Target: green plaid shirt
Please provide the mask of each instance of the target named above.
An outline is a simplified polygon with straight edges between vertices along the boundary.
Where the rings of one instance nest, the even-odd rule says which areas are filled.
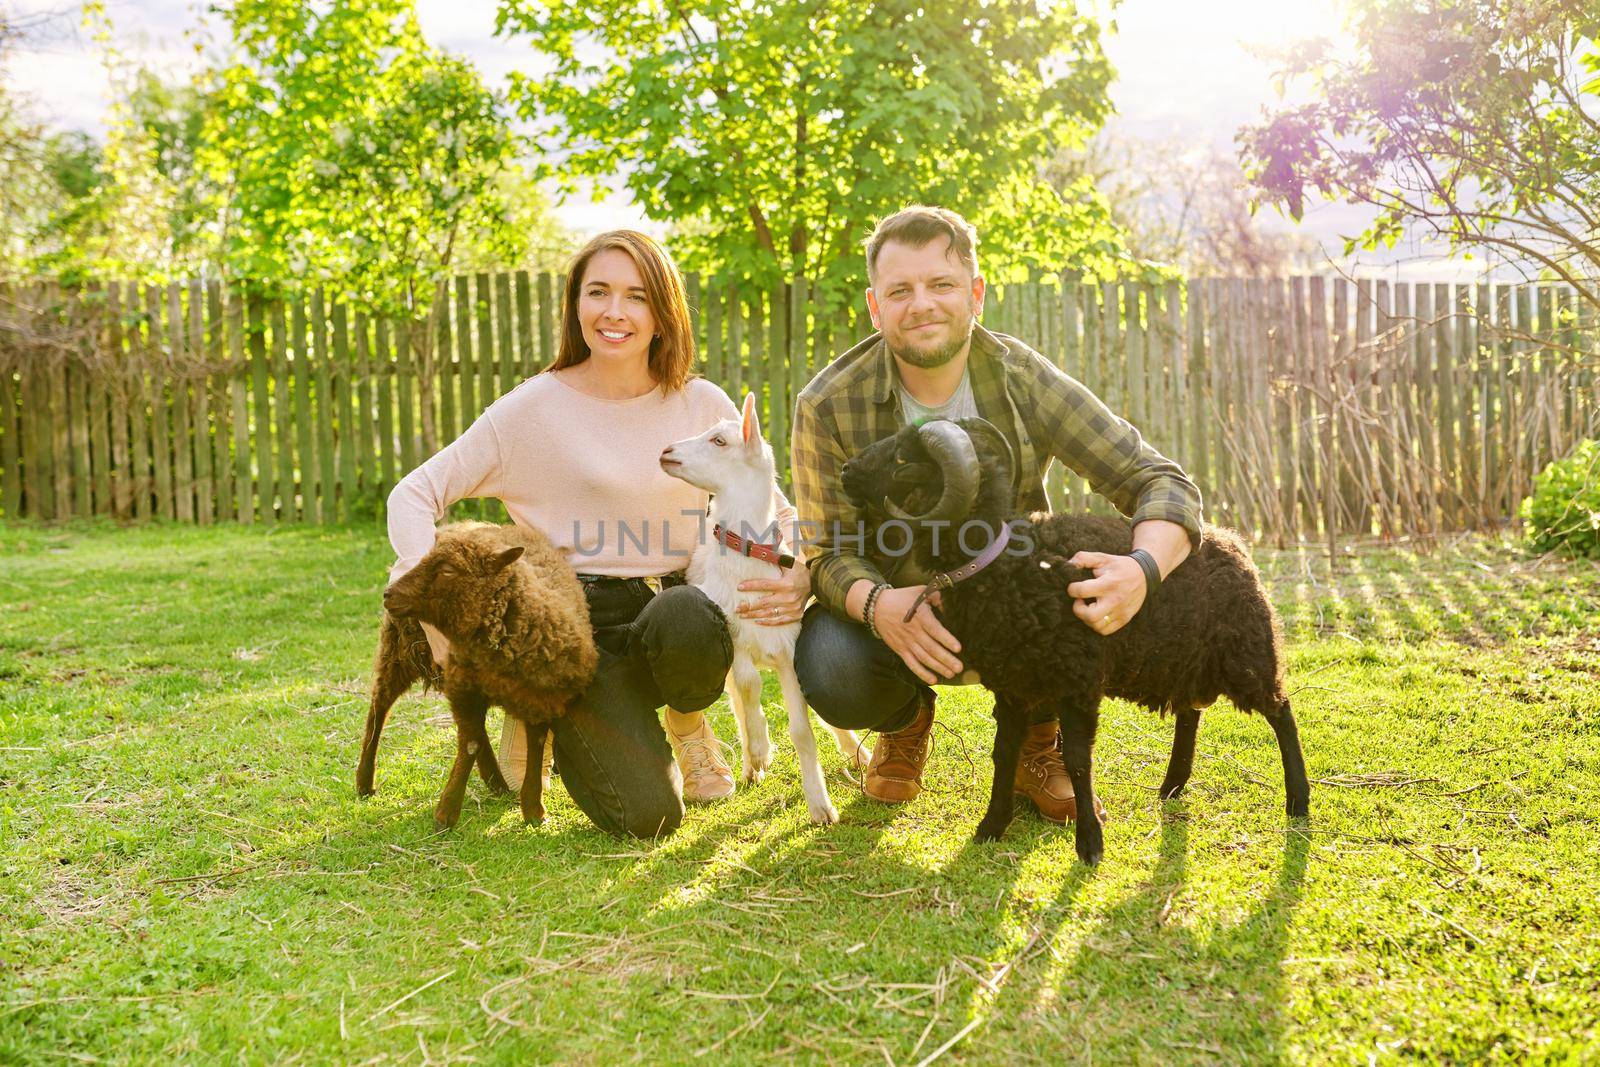
[[[1178,465],[1155,451],[1132,425],[1114,414],[1095,394],[1020,341],[976,326],[969,355],[969,373],[978,411],[1006,435],[1018,458],[1015,512],[1047,510],[1043,479],[1052,458],[1083,477],[1135,523],[1160,518],[1182,525],[1198,547],[1202,509],[1200,492]],[[892,561],[875,553],[874,537],[854,538],[866,516],[851,505],[843,493],[841,472],[844,462],[874,442],[895,433],[902,425],[893,358],[877,334],[835,359],[814,377],[797,398],[791,449],[793,482],[799,518],[813,534],[821,527],[816,549],[809,552],[813,593],[823,605],[842,617],[848,589],[862,578],[883,581]]]

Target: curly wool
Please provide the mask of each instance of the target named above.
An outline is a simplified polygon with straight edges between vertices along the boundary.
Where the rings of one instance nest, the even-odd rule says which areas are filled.
[[[1206,707],[1222,694],[1242,710],[1272,713],[1285,701],[1282,643],[1276,616],[1241,539],[1231,531],[1206,525],[1199,548],[1169,576],[1126,625],[1109,636],[1100,636],[1074,614],[1066,587],[1093,574],[1068,562],[1079,551],[1126,555],[1132,548],[1131,524],[1119,518],[1037,513],[1012,523],[1013,537],[1034,542],[1034,551],[1024,556],[1002,555],[993,564],[943,594],[941,618],[962,643],[962,661],[977,670],[988,687],[1035,702],[1073,694],[1097,692],[1126,699],[1157,711]]]
[[[530,727],[535,745],[543,744],[543,726],[564,714],[593,678],[598,661],[584,590],[565,557],[539,532],[483,523],[459,523],[440,529],[431,552],[389,588],[375,668],[369,713],[357,775],[357,789],[363,796],[372,793],[376,751],[389,707],[417,681],[441,688],[449,699],[461,746],[456,767],[435,815],[441,825],[453,824],[465,783],[463,758],[472,757],[493,789],[506,788],[483,729],[484,711],[494,704]],[[441,672],[428,654],[419,620],[437,627],[451,641],[451,652]],[[534,771],[524,787],[524,814],[530,817],[542,813]]]

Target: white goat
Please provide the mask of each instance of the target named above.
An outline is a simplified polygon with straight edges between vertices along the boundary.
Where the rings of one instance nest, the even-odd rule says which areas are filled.
[[[827,794],[806,704],[792,663],[800,623],[768,627],[738,615],[738,605],[760,599],[764,593],[739,591],[741,581],[779,576],[779,564],[736,552],[715,539],[703,539],[688,563],[688,580],[722,609],[730,626],[735,650],[727,684],[740,738],[745,783],[758,782],[771,764],[771,745],[762,706],[759,666],[770,667],[778,673],[788,714],[789,732],[800,762],[802,786],[813,823],[837,823],[838,814]],[[772,450],[761,436],[753,395],[746,395],[742,422],[726,419],[699,436],[672,444],[661,455],[662,470],[714,495],[709,518],[713,526],[746,538],[764,536],[776,523],[774,462]],[[831,728],[841,753],[857,770],[866,767],[871,755],[852,731]]]

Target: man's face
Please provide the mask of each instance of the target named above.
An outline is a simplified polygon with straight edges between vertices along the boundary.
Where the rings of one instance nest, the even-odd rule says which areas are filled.
[[[880,331],[891,354],[911,365],[929,369],[944,365],[965,351],[983,305],[984,283],[951,254],[949,237],[942,237],[916,248],[893,240],[879,249],[875,278],[866,296],[874,325]]]

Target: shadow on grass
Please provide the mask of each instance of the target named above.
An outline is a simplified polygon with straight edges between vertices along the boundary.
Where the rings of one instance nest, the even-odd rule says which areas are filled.
[[[1005,989],[998,1008],[1025,1018],[1043,1019],[1062,1014],[1072,1020],[1079,1052],[1117,1062],[1206,1060],[1216,1057],[1259,1062],[1283,1059],[1289,989],[1284,970],[1292,919],[1300,902],[1308,864],[1309,834],[1286,829],[1277,880],[1237,923],[1207,927],[1191,922],[1190,909],[1202,913],[1220,910],[1195,901],[1188,868],[1189,835],[1187,813],[1179,801],[1163,810],[1158,859],[1143,885],[1104,912],[1095,928],[1080,939],[1076,953],[1053,967],[1044,967]]]

